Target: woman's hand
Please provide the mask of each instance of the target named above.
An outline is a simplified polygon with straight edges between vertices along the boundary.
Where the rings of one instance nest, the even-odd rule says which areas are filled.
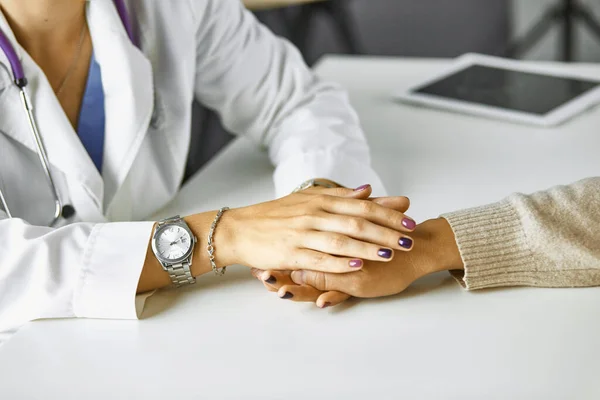
[[[274,201],[229,211],[224,214],[215,233],[217,263],[221,265],[241,264],[260,269],[292,270],[301,269],[338,273],[360,270],[364,264],[364,260],[377,260],[384,263],[393,260],[395,250],[407,251],[412,249],[413,240],[404,233],[411,232],[416,226],[415,222],[401,212],[391,208],[389,203],[403,203],[408,207],[408,199],[401,197],[370,201],[371,188],[367,185],[354,190],[342,188],[329,189],[315,188],[293,194]]]
[[[253,275],[263,282],[268,290],[277,292],[279,297],[296,301],[314,301],[319,307],[323,308],[341,303],[351,296],[360,297],[380,297],[399,293],[417,279],[431,273],[443,270],[458,270],[464,267],[451,229],[445,219],[434,219],[419,225],[414,232],[415,246],[413,252],[400,254],[388,265],[377,262],[367,262],[361,271],[344,274],[331,274],[315,271],[266,271],[252,270]]]
[[[352,296],[346,293],[332,290],[328,291],[318,290],[311,286],[298,284],[293,281],[291,277],[292,271],[265,271],[253,268],[251,271],[252,275],[262,282],[266,289],[271,292],[276,292],[279,297],[283,299],[290,299],[296,302],[315,302],[318,307],[323,308],[337,305],[352,297]]]

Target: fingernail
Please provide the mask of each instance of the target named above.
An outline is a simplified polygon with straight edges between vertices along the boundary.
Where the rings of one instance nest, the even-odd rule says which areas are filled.
[[[367,189],[370,187],[370,184],[367,184],[360,186],[353,190],[357,192],[366,190]]]
[[[415,229],[417,224],[416,223],[415,221],[409,218],[404,218],[401,223],[406,228],[410,230],[414,230]]]
[[[293,294],[291,292],[287,292],[282,296],[279,298],[284,299],[288,299],[293,298]]]
[[[330,302],[326,302],[322,305],[321,309],[322,307],[323,309],[331,306],[333,304]]]
[[[273,284],[277,282],[276,278],[274,276],[270,275],[267,280],[266,278],[265,281],[266,282],[270,284]]]
[[[399,244],[400,246],[406,249],[411,249],[413,245],[413,240],[409,238],[405,237],[401,238],[400,237]]]
[[[297,284],[302,285],[304,284],[304,271],[300,270],[301,271],[293,271],[291,275],[292,281]]]
[[[354,259],[349,262],[350,267],[355,268],[361,268],[363,265],[363,261],[359,259]]]
[[[392,254],[392,250],[388,249],[383,249],[383,248],[378,251],[378,256],[382,258],[389,259],[391,258]]]

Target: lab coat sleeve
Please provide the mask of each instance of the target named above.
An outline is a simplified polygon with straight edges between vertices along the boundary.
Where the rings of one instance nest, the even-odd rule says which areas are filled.
[[[320,80],[306,65],[297,49],[287,41],[277,37],[255,19],[249,11],[245,10],[240,0],[194,0],[191,4],[196,13],[197,35],[196,96],[200,102],[218,113],[226,129],[236,134],[243,134],[269,149],[269,156],[276,168],[274,178],[277,197],[288,194],[300,183],[311,178],[328,178],[350,188],[370,182],[376,195],[385,195],[385,190],[376,172],[371,168],[369,149],[356,115],[349,103],[346,93],[334,85]]]
[[[46,318],[65,318],[74,317],[128,319],[137,319],[136,304],[136,292],[153,224],[148,222],[92,224],[88,223],[76,223],[55,229],[30,225],[20,219],[10,219],[0,210],[0,344],[21,326],[31,320]]]

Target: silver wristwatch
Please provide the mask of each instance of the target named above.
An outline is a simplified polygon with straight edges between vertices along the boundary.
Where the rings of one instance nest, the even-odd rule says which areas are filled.
[[[333,188],[338,187],[332,184],[327,183],[320,180],[314,179],[310,179],[304,182],[294,189],[292,193],[296,193],[307,189],[310,188],[320,186],[318,187]]]
[[[193,250],[197,240],[184,220],[179,216],[175,216],[158,222],[153,235],[151,245],[153,252],[161,264],[164,270],[169,273],[172,283],[177,287],[195,283],[196,279],[192,275],[190,270],[192,263]]]

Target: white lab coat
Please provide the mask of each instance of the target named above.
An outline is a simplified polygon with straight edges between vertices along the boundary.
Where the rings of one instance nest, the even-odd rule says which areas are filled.
[[[56,230],[44,226],[52,215],[53,201],[37,159],[33,142],[6,56],[0,52],[0,183],[15,218],[10,219],[0,210],[0,343],[25,322],[41,318],[76,317],[127,319],[137,317],[135,294],[153,224],[144,220],[174,197],[180,187],[190,143],[191,105],[194,98],[218,112],[226,128],[267,147],[275,168],[274,179],[277,196],[289,193],[296,185],[312,177],[326,177],[349,186],[371,183],[380,194],[384,190],[375,172],[371,169],[367,144],[345,94],[330,84],[322,83],[305,65],[296,49],[273,35],[243,8],[239,0],[129,0],[128,9],[138,36],[141,50],[131,44],[111,0],[94,0],[87,3],[87,17],[96,57],[101,69],[105,96],[106,130],[102,175],[98,172],[65,115],[42,71],[18,44],[5,18],[0,14],[0,27],[19,52],[28,81],[36,118],[49,155],[52,172],[63,199],[76,208],[76,216]]]

